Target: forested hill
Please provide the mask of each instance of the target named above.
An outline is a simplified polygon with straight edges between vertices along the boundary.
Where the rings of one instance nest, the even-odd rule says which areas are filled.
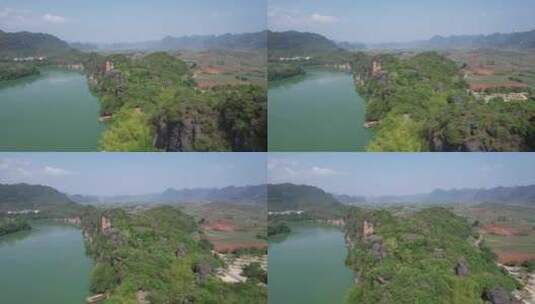
[[[63,193],[51,187],[40,185],[18,184],[0,184],[0,212],[12,211],[30,209],[36,209],[40,210],[66,206],[72,206],[74,203]]]
[[[496,256],[482,243],[476,242],[478,236],[466,219],[455,215],[447,209],[439,208],[426,209],[410,215],[396,216],[385,210],[363,211],[356,208],[345,218],[349,255],[345,263],[355,271],[358,283],[352,287],[346,303],[488,303],[512,303],[511,291],[518,287],[516,282],[496,265]],[[495,302],[490,299],[497,299],[498,294],[504,302]]]
[[[47,57],[60,55],[72,51],[72,49],[68,43],[52,35],[43,33],[18,32],[8,33],[0,30],[0,58],[5,57],[9,58],[14,57],[41,56]]]
[[[367,147],[369,151],[388,151],[481,152],[530,151],[535,149],[534,142],[535,130],[533,126],[535,102],[506,102],[499,100],[492,102],[482,102],[471,93],[460,66],[453,61],[436,52],[424,52],[413,56],[406,57],[390,54],[375,55],[362,53],[355,54],[353,64],[354,76],[358,91],[367,101],[367,120],[378,123],[374,138]]]
[[[316,53],[321,53],[339,51],[340,49],[335,42],[319,34],[293,31],[277,32],[268,31],[268,51],[270,55],[277,54],[283,54],[286,56],[310,56]]]
[[[105,303],[224,303],[237,304],[242,303],[263,304],[267,303],[267,288],[262,286],[257,278],[249,275],[246,282],[233,284],[223,282],[218,274],[218,268],[225,267],[222,259],[213,253],[213,245],[208,241],[193,217],[187,215],[177,208],[167,207],[159,207],[148,210],[130,213],[123,209],[104,210],[95,209],[82,216],[82,227],[87,238],[87,253],[94,258],[96,265],[91,275],[89,287],[92,293],[106,295]]]
[[[245,83],[234,85],[217,85],[203,90],[198,87],[188,64],[178,57],[164,52],[158,52],[139,57],[120,54],[106,56],[93,53],[84,65],[91,79],[90,83],[93,90],[101,99],[101,114],[112,118],[101,140],[101,148],[106,151],[145,151],[162,150],[171,152],[212,151],[267,151],[267,93],[264,87]]]
[[[292,211],[302,210],[306,212],[315,212],[327,215],[345,207],[334,196],[316,187],[305,185],[298,185],[286,183],[287,184],[274,184],[268,185],[268,205],[269,211],[283,211],[294,210]]]
[[[535,48],[535,30],[531,30],[533,31],[510,33],[496,33],[489,35],[463,35],[443,37],[438,35],[428,40],[403,43],[389,43],[374,45],[373,48],[417,48],[438,49],[461,48],[501,48],[524,49]]]

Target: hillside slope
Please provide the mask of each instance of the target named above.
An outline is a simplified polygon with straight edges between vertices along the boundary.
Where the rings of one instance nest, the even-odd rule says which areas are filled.
[[[329,215],[337,213],[345,207],[332,195],[319,188],[305,185],[296,185],[287,183],[285,184],[268,185],[268,210],[272,212],[294,210],[292,211],[301,210],[307,213],[325,215]]]
[[[11,32],[4,32],[0,30],[0,57],[15,57],[38,56],[50,57],[67,53],[72,50],[68,43],[52,35],[41,33],[19,32],[9,33]]]
[[[385,210],[369,211],[356,210],[346,217],[346,234],[349,241],[350,251],[347,263],[357,273],[358,283],[350,292],[348,303],[438,303],[479,304],[499,295],[508,301],[498,303],[511,303],[511,291],[518,287],[515,281],[501,270],[496,264],[495,255],[483,245],[475,246],[477,237],[468,222],[463,218],[455,215],[448,210],[440,208],[430,208],[405,217],[395,216]]]

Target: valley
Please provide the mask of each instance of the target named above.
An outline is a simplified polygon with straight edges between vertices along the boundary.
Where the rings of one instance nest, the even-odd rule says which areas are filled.
[[[331,126],[333,122],[343,124],[344,128],[354,130],[353,141],[360,142],[360,130],[370,128],[374,135],[352,151],[389,152],[485,152],[532,151],[533,138],[534,88],[530,74],[533,69],[533,31],[484,37],[440,37],[414,43],[384,44],[371,44],[364,47],[355,48],[345,43],[338,43],[322,35],[306,32],[285,31],[268,33],[268,67],[273,74],[268,77],[271,85],[269,91],[277,96],[287,94],[285,99],[291,101],[301,99],[292,92],[293,85],[279,86],[284,78],[288,84],[299,83],[306,79],[307,68],[333,68],[344,71],[351,70],[357,94],[347,101],[358,106],[362,97],[365,101],[364,106],[352,115],[352,120],[330,119],[314,126],[317,128]],[[282,105],[275,96],[271,108],[283,108],[279,112],[288,113],[286,120],[295,121],[307,117],[307,106],[301,106],[299,111],[291,110],[292,103],[287,101]],[[321,104],[332,109],[331,102],[346,98],[325,88]],[[325,151],[347,151],[329,139],[317,137],[317,141],[324,145],[321,149]],[[299,147],[295,147],[292,151],[314,150],[317,143],[310,141]],[[321,96],[310,88],[303,88],[303,92]],[[297,129],[296,133],[303,137],[307,136],[306,131]],[[274,151],[289,151],[277,147],[273,147]],[[311,96],[304,96],[305,101],[311,100]],[[273,136],[274,141],[283,135]],[[341,105],[336,107],[340,110],[345,111]]]
[[[18,267],[0,275],[1,286],[13,286],[5,296],[14,301],[43,300],[50,304],[69,298],[73,303],[159,303],[171,301],[188,301],[198,303],[226,302],[231,303],[267,303],[267,254],[265,216],[265,196],[263,203],[261,187],[229,187],[224,190],[211,190],[211,198],[218,200],[229,194],[233,203],[195,202],[199,198],[182,201],[176,196],[165,203],[159,201],[124,204],[100,203],[86,195],[67,195],[51,187],[25,184],[0,184],[0,252],[6,263],[15,260]],[[21,292],[25,285],[19,280],[38,271],[42,274],[35,279],[32,293]],[[205,195],[210,191],[174,191],[178,193]],[[79,200],[92,201],[97,205],[73,203],[71,197]],[[69,286],[69,294],[57,293],[58,286]],[[50,254],[61,247],[62,255]],[[60,273],[49,268],[62,268]]]
[[[80,151],[265,151],[267,147],[267,98],[265,88],[265,56],[262,47],[263,32],[225,36],[208,36],[203,38],[202,48],[177,38],[180,43],[172,43],[164,47],[157,45],[139,46],[112,51],[108,49],[93,49],[89,52],[78,44],[72,46],[52,35],[26,32],[9,33],[1,31],[0,44],[8,46],[0,52],[2,69],[0,95],[5,95],[0,106],[6,107],[2,112],[10,115],[1,119],[0,123],[13,125],[14,121],[20,125],[1,137],[0,146],[3,150]],[[76,73],[69,70],[81,71],[79,84],[62,87],[61,83],[48,81],[63,74],[62,80],[66,83],[66,75],[72,75],[73,83]],[[38,126],[24,122],[21,112],[35,113],[31,118],[43,123]],[[72,106],[80,113],[70,118],[61,114]],[[43,95],[45,102],[35,97],[37,89],[52,93]],[[29,132],[38,135],[37,129],[46,136],[32,137]],[[61,96],[53,95],[55,90],[61,92]],[[51,115],[39,107],[45,106]],[[81,108],[78,103],[86,100]]]
[[[345,266],[340,262],[335,266],[323,260],[306,264],[307,272],[326,265],[332,265],[324,272],[349,267],[352,271],[353,282],[338,290],[332,296],[328,286],[322,286],[322,296],[330,295],[329,300],[338,303],[351,303],[372,302],[395,303],[433,302],[442,303],[513,303],[514,298],[523,303],[532,303],[532,283],[527,264],[533,262],[532,221],[533,215],[530,204],[533,200],[532,186],[512,188],[480,189],[467,189],[463,191],[448,191],[438,190],[428,194],[393,197],[368,197],[357,206],[343,205],[332,195],[316,187],[290,184],[268,185],[270,214],[268,218],[270,247],[277,253],[269,265],[277,270],[284,262],[280,256],[293,256],[290,249],[279,253],[279,247],[291,245],[291,241],[301,230],[301,225],[327,225],[332,229],[343,232],[345,242],[333,247],[345,253]],[[310,282],[304,286],[288,283],[299,289],[294,296],[277,289],[270,289],[270,296],[297,299],[302,295],[313,295]],[[317,241],[321,238],[322,233],[312,233],[311,238]],[[325,252],[326,248],[322,247],[309,252]],[[301,249],[303,241],[298,242]]]

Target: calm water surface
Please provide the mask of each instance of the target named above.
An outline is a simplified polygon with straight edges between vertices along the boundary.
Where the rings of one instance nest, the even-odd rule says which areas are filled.
[[[78,72],[58,69],[41,69],[41,75],[27,77],[14,81],[0,82],[0,151],[96,151],[101,134],[105,125],[99,122],[99,100],[90,93],[85,75]]]
[[[353,275],[351,270],[345,266],[345,259],[347,255],[343,233],[338,229],[329,226],[310,224],[290,225],[292,232],[286,237],[279,239],[271,239],[269,245],[269,269],[268,300],[270,304],[308,304],[343,303],[347,292],[353,283]]]
[[[269,103],[268,129],[269,151],[364,151],[373,135],[372,131],[363,127],[365,122],[366,108],[365,101],[356,92],[351,74],[342,72],[322,69],[310,69],[305,75],[271,83],[268,91]]]
[[[63,225],[41,224],[32,224],[33,230],[26,232],[20,232],[0,237],[0,303],[28,303],[51,304],[70,304],[85,303],[85,299],[89,294],[89,279],[93,264],[92,260],[85,255],[84,243],[81,231],[74,227]]]

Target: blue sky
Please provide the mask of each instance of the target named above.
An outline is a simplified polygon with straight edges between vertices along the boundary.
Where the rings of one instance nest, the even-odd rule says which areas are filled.
[[[429,192],[438,188],[446,189],[461,188],[488,188],[498,186],[509,186],[535,184],[535,153],[369,153],[270,153],[268,160],[268,182],[273,183],[282,183],[287,182],[312,185],[333,193],[371,196],[416,194]]]
[[[216,34],[250,32],[266,29],[266,0],[147,0],[94,0],[90,1],[74,0],[0,0],[0,29],[6,31],[21,31],[44,32],[54,34],[67,41],[100,42],[130,42],[160,39],[167,35],[177,36],[197,34]]]
[[[0,153],[0,183],[18,183],[22,182],[49,185],[67,193],[76,194],[112,195],[121,194],[142,194],[158,192],[173,187],[177,189],[203,187],[218,187],[262,184],[266,183],[266,154],[262,153]]]
[[[268,0],[268,27],[273,30],[294,30],[316,32],[326,35],[333,40],[374,43],[381,42],[398,42],[428,39],[435,35],[472,34],[487,34],[498,32],[526,31],[535,29],[535,1],[528,0],[378,0]]]

